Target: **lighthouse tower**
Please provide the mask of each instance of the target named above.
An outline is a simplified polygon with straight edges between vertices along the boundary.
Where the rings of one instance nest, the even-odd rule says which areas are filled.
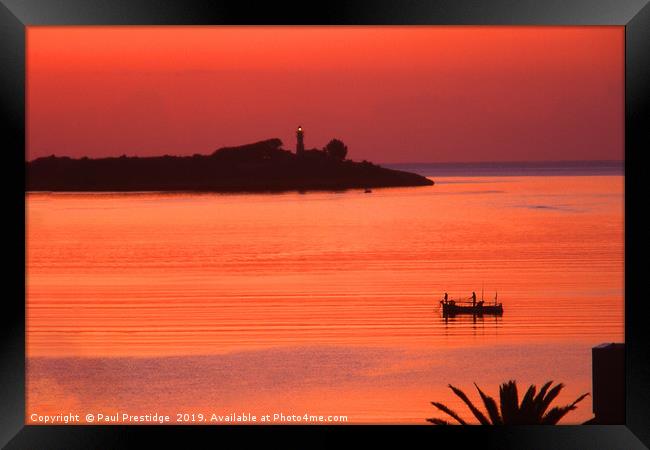
[[[296,133],[297,139],[296,151],[296,155],[300,156],[303,155],[305,150],[304,145],[304,134],[303,130],[301,126],[298,126]]]

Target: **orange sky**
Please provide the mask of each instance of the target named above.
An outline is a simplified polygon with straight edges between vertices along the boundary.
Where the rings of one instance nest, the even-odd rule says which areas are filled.
[[[295,146],[294,128],[300,123],[305,129],[306,147],[321,147],[334,136],[348,143],[351,159],[393,162],[609,159],[623,159],[624,117],[624,27],[320,27],[27,27],[28,160],[51,154],[74,156],[147,155],[208,153],[219,147],[280,136],[288,149]]]

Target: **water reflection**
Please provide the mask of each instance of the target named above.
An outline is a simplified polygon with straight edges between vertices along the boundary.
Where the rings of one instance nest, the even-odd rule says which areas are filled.
[[[624,288],[623,177],[582,177],[475,178],[472,189],[504,193],[472,195],[462,181],[421,188],[373,189],[373,196],[361,192],[266,195],[122,194],[27,194],[27,409],[29,413],[72,408],[157,407],[195,409],[205,405],[266,410],[278,407],[309,412],[318,404],[328,413],[350,414],[354,422],[420,423],[431,414],[429,399],[446,400],[448,381],[462,386],[477,380],[493,386],[512,376],[524,384],[556,379],[567,383],[567,401],[591,388],[591,346],[623,339]],[[438,303],[442,292],[460,299],[484,283],[490,299],[497,289],[505,307],[504,316],[443,315]],[[561,205],[582,211],[560,211],[549,208],[513,208],[520,204]],[[589,419],[589,405],[584,404],[572,419]],[[314,347],[335,348],[335,352],[306,351]],[[349,378],[329,377],[330,371]]]
[[[441,320],[445,325],[445,327],[459,325],[466,325],[468,324],[486,326],[484,325],[500,327],[503,321],[503,314],[444,314],[440,313]]]
[[[439,310],[439,320],[444,328],[444,333],[446,337],[461,336],[498,336],[503,326],[503,314],[444,314]]]

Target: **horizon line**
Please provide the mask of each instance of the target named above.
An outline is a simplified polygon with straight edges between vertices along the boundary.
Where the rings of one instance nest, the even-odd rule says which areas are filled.
[[[506,160],[472,161],[432,161],[426,162],[422,161],[412,162],[383,162],[377,164],[385,164],[389,165],[406,164],[416,165],[425,164],[522,164],[526,163],[547,164],[590,163],[611,163],[624,164],[626,159],[573,159],[571,160]]]
[[[626,159],[573,159],[569,160],[496,160],[474,161],[417,161],[395,162],[377,162],[376,165],[413,165],[436,164],[446,165],[477,164],[559,164],[582,163],[609,163],[624,164]],[[72,156],[51,154],[47,155],[39,156],[30,160],[24,160],[28,163],[41,158],[48,158],[53,156],[59,158],[81,159],[85,158],[92,159],[96,159],[119,158],[125,156],[128,158],[153,158],[169,156],[170,157],[190,157],[195,154],[178,155],[168,154],[139,156],[141,155],[128,155],[124,154],[120,155],[104,156],[93,158],[86,156]],[[202,156],[209,156],[212,154],[199,154]],[[355,161],[355,159],[349,158],[350,160]]]

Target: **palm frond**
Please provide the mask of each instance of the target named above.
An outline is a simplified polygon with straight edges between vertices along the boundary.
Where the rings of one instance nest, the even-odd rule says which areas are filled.
[[[442,419],[434,418],[428,418],[425,420],[436,425],[450,425],[449,422],[446,421]]]
[[[530,385],[522,399],[520,405],[518,401],[518,393],[516,381],[511,380],[500,385],[499,390],[499,406],[493,397],[486,395],[475,382],[474,384],[485,406],[489,418],[477,408],[462,390],[449,384],[449,388],[464,402],[482,425],[523,425],[538,424],[555,425],[569,412],[576,409],[578,403],[591,394],[587,393],[580,396],[572,403],[564,406],[554,407],[547,412],[550,405],[557,397],[565,385],[559,383],[554,387],[552,381],[546,382],[536,394],[536,385]],[[460,425],[468,425],[458,414],[440,402],[431,402],[431,404],[457,421]],[[438,418],[426,418],[427,422],[439,425],[450,425],[448,421]]]
[[[490,423],[483,413],[479,410],[475,406],[469,399],[465,393],[461,390],[455,387],[450,384],[449,386],[452,390],[458,397],[462,399],[482,425],[490,425]]]
[[[431,404],[440,410],[444,412],[453,418],[457,421],[462,425],[467,425],[467,423],[455,412],[443,404],[438,402],[431,402]]]
[[[530,385],[523,398],[522,399],[521,403],[520,408],[528,407],[532,404],[536,391],[536,386],[534,385]]]
[[[572,404],[574,406],[585,398],[591,394],[588,393],[584,393],[586,394],[583,394],[575,400]]]
[[[518,395],[516,383],[513,379],[508,382],[504,383],[500,386],[500,402],[501,414],[504,424],[516,424],[519,409],[518,406]]]
[[[542,419],[540,424],[545,425],[553,425],[557,424],[559,420],[563,417],[570,411],[576,409],[576,407],[571,405],[567,405],[562,407],[555,407],[550,410]]]
[[[546,382],[541,388],[539,392],[535,398],[534,401],[536,403],[542,400],[544,397],[549,388],[553,383],[552,379],[551,381]]]
[[[483,393],[483,392],[476,383],[474,383],[482,399],[491,421],[493,425],[502,425],[502,419],[501,419],[496,401],[491,397]]]
[[[543,400],[548,390],[553,383],[552,380],[544,384],[541,388],[539,392],[535,397],[533,401],[535,405],[536,411],[536,420],[538,424],[544,412],[543,408]]]
[[[535,398],[536,386],[534,385],[530,385],[522,400],[519,408],[518,417],[518,423],[523,424],[534,424],[536,415],[535,406],[533,402],[534,396]]]
[[[547,409],[555,398],[557,397],[564,386],[562,383],[558,383],[555,387],[551,388],[543,399],[539,407],[540,409],[540,416],[543,416]]]
[[[590,394],[586,393],[579,397],[571,404],[560,407],[555,407],[550,410],[541,420],[541,424],[556,425],[568,412],[577,408],[577,404]]]

